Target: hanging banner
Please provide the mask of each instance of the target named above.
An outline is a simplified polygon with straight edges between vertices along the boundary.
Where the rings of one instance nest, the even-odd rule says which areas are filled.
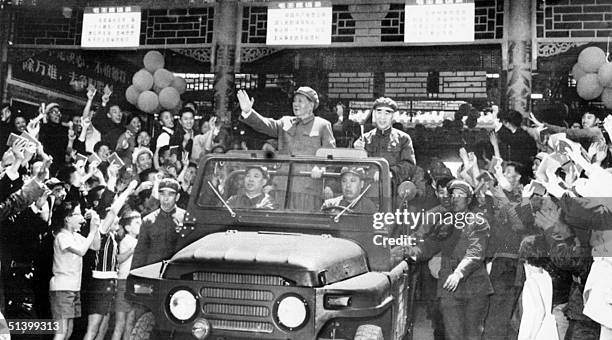
[[[89,51],[50,50],[32,55],[26,59],[13,63],[12,68],[12,77],[31,84],[63,92],[63,93],[80,97],[84,97],[88,86],[92,85],[97,88],[98,92],[102,93],[104,86],[109,85],[115,93],[123,93],[131,83],[131,75],[137,71],[137,67],[109,56]]]
[[[139,46],[141,22],[141,11],[139,6],[115,6],[113,7],[86,7],[84,10],[81,43],[82,48],[135,48]]]
[[[268,10],[267,32],[266,45],[327,45],[331,44],[332,18],[332,7],[330,1],[294,1],[290,2],[282,2],[270,3]]]
[[[409,43],[437,43],[460,42],[474,42],[475,8],[474,0],[407,0],[405,6],[404,42]]]

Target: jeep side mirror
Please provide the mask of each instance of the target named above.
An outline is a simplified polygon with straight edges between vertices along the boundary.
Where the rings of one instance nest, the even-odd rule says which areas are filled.
[[[406,202],[410,201],[416,197],[418,191],[414,183],[410,181],[404,181],[398,186],[397,191],[398,196],[400,200]]]

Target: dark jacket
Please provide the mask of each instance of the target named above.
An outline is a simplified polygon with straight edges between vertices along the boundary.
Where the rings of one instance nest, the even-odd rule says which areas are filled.
[[[394,128],[390,128],[383,132],[378,129],[374,129],[364,134],[365,142],[365,149],[370,157],[380,157],[384,158],[388,161],[390,169],[393,175],[394,184],[397,185],[405,180],[411,180],[416,170],[415,167],[416,161],[411,138],[407,133]]]
[[[490,228],[487,221],[483,219],[482,223],[473,223],[466,225],[463,229],[451,228],[450,236],[441,241],[435,240],[431,238],[426,239],[420,248],[422,252],[418,257],[424,259],[430,258],[437,253],[441,251],[441,266],[439,274],[438,287],[438,296],[443,297],[466,298],[493,294],[493,289],[488,274],[485,267],[484,259]],[[456,270],[460,271],[463,275],[455,292],[450,292],[442,288],[447,278]]]
[[[68,129],[60,124],[57,124],[50,122],[41,125],[39,136],[39,140],[42,144],[46,153],[47,153],[53,157],[52,172],[55,170],[60,168],[65,162],[65,155],[68,143]]]
[[[504,160],[518,162],[530,169],[534,158],[537,152],[537,147],[534,139],[525,131],[520,127],[513,133],[505,127],[503,127],[498,131],[499,143],[499,148],[501,156]]]
[[[0,203],[0,222],[1,222],[10,217],[15,215],[28,207],[39,197],[44,193],[44,188],[34,180],[27,183],[18,191],[12,194],[6,199]]]
[[[125,132],[125,128],[120,122],[119,124],[115,123],[108,117],[107,113],[109,108],[107,106],[106,110],[101,110],[101,112],[98,112],[93,116],[92,121],[93,126],[99,131],[102,137],[101,141],[109,146],[112,151],[116,149],[117,142],[121,134]]]
[[[136,268],[162,261],[168,259],[178,251],[179,240],[183,235],[180,234],[185,214],[185,210],[178,208],[169,213],[164,211],[161,208],[156,210],[144,217],[138,241],[133,257],[132,264],[132,268]]]

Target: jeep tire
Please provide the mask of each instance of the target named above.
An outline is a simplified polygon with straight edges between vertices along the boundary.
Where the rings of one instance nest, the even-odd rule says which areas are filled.
[[[133,328],[130,336],[130,340],[148,340],[152,337],[155,324],[155,320],[154,316],[152,312],[146,312],[139,317],[136,321]]]
[[[374,325],[362,325],[358,327],[353,340],[384,340],[382,329],[378,326]]]

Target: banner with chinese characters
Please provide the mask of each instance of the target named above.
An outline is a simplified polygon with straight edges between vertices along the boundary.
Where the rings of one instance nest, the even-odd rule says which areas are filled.
[[[113,88],[113,92],[118,94],[119,99],[131,83],[131,75],[137,71],[137,67],[119,60],[111,56],[90,51],[49,50],[44,52],[33,54],[24,60],[13,63],[12,68],[12,77],[34,85],[55,90],[71,95],[85,98],[87,86],[91,84],[97,88],[98,93],[102,93],[104,86],[108,85]]]
[[[270,3],[268,9],[267,34],[266,45],[331,45],[332,16],[332,7],[330,1],[290,1],[286,2],[280,2]]]
[[[141,14],[140,7],[136,6],[117,6],[115,7],[86,7],[84,10],[81,43],[82,48],[135,48],[139,46],[141,22]]]
[[[404,42],[409,43],[434,43],[457,42],[469,42],[474,41],[474,33],[475,7],[474,0],[407,0],[405,6],[405,19]]]

